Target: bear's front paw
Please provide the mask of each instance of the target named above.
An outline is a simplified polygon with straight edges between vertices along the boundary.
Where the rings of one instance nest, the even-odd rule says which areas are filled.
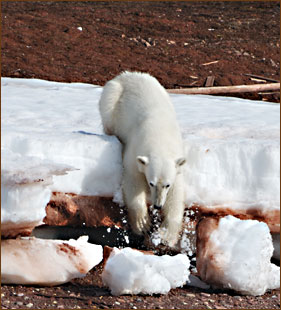
[[[161,240],[163,244],[168,246],[172,248],[173,247],[175,246],[178,240],[178,234],[176,234],[169,232],[166,228],[162,228],[160,231],[160,234]]]
[[[151,223],[149,215],[147,211],[148,210],[144,210],[140,209],[142,210],[138,210],[130,211],[129,214],[130,224],[133,230],[136,234],[141,235],[144,233],[148,232],[150,229]]]
[[[164,225],[167,223],[163,223],[160,228],[160,235],[162,243],[170,247],[174,247],[176,244],[179,238],[179,236],[180,228],[181,228],[179,223],[175,223],[168,225]]]

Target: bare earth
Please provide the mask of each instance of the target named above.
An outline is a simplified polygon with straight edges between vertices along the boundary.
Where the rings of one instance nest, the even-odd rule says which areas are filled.
[[[215,85],[232,85],[261,83],[244,74],[256,75],[275,80],[280,80],[280,2],[152,2],[31,2],[1,1],[2,17],[2,76],[9,77],[36,78],[66,82],[84,82],[102,85],[121,71],[128,69],[148,72],[155,76],[166,88],[173,88],[203,86],[208,76],[215,76]],[[101,278],[102,264],[95,268],[83,279],[74,280],[67,284],[52,288],[15,285],[1,285],[1,309],[41,309],[102,309],[106,308],[127,309],[280,309],[280,291],[275,290],[258,297],[242,296],[235,292],[217,291],[212,290],[206,291],[186,286],[182,288],[171,290],[168,295],[140,296],[125,296],[115,297],[102,285]],[[245,93],[237,96],[251,99],[279,101],[281,93],[257,94]]]

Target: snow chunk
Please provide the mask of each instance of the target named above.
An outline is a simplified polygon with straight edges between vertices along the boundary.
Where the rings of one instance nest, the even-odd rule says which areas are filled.
[[[65,283],[74,278],[80,278],[85,276],[88,271],[101,262],[103,255],[102,246],[88,243],[88,236],[83,236],[76,240],[72,239],[68,241],[54,240],[47,240],[32,238],[22,238],[18,239],[2,240],[1,245],[1,282],[7,284],[17,284],[46,285],[50,286]]]
[[[265,223],[254,220],[241,220],[232,216],[227,216],[220,219],[217,226],[211,223],[213,230],[208,230],[208,222],[201,222],[198,234],[199,238],[197,255],[198,271],[201,278],[205,281],[216,286],[235,290],[243,294],[247,294],[256,296],[264,294],[269,289],[276,289],[280,287],[280,268],[270,262],[273,252],[273,247],[272,240],[268,226]],[[204,246],[200,244],[207,235],[209,237]],[[207,231],[205,232],[205,236],[201,233],[205,230],[203,226],[207,227]]]
[[[114,248],[107,261],[102,274],[102,278],[105,285],[109,287],[113,295],[132,294],[167,294],[170,290],[172,288],[183,286],[189,278],[189,267],[190,263],[188,257],[182,254],[174,256],[162,255],[164,256],[146,255],[139,251],[129,248],[125,248],[121,250]]]
[[[43,160],[39,158],[30,156],[23,156],[10,150],[1,150],[2,159],[1,162],[1,223],[2,234],[15,235],[17,230],[21,231],[26,229],[30,230],[41,223],[46,214],[45,208],[50,199],[52,193],[49,186],[52,184],[54,175],[65,175],[67,171],[74,169],[67,165],[53,163],[47,159]]]

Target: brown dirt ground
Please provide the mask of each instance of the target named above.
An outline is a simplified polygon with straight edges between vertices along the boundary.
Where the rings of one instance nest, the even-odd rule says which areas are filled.
[[[66,82],[84,82],[102,85],[121,71],[128,69],[148,72],[155,76],[167,88],[203,86],[207,76],[215,76],[215,85],[233,85],[258,83],[244,74],[253,74],[276,80],[280,79],[280,27],[280,5],[278,1],[264,2],[157,2],[31,2],[1,1],[2,17],[1,72],[4,77],[35,78]],[[164,296],[127,296],[113,297],[102,284],[100,276],[102,265],[95,267],[84,279],[76,279],[67,284],[52,288],[15,285],[1,285],[1,309],[27,308],[40,309],[88,309],[92,308],[163,309],[280,309],[280,290],[274,290],[259,297],[242,296],[232,292],[208,291],[187,287],[171,290],[169,294]],[[251,99],[268,100],[278,102],[281,93],[259,94],[246,94],[237,95]],[[81,32],[77,27],[83,27]],[[203,64],[218,61],[208,65]]]
[[[276,80],[280,80],[280,6],[279,2],[180,2],[176,1],[160,2],[156,1],[148,2],[44,2],[32,2],[2,1],[2,76],[36,78],[66,82],[84,82],[102,85],[121,71],[128,69],[148,72],[155,76],[167,88],[203,86],[207,76],[215,76],[215,85],[233,85],[258,83],[244,74],[255,74]],[[268,95],[244,94],[247,98],[278,100],[279,94]],[[218,62],[208,65],[203,65],[214,61]],[[83,27],[81,32],[77,27]]]

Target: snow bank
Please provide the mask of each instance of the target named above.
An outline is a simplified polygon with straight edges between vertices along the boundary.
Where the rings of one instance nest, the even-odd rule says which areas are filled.
[[[280,105],[232,98],[203,96],[187,97],[182,96],[172,96],[185,142],[187,161],[185,175],[187,199],[188,204],[195,203],[199,205],[212,206],[220,205],[234,209],[246,209],[253,208],[273,210],[280,209]]]
[[[272,239],[268,227],[265,223],[254,220],[241,220],[232,216],[226,216],[217,221],[209,219],[200,223],[197,245],[197,266],[198,272],[202,280],[217,287],[231,289],[235,290],[246,295],[262,295],[269,289],[276,289],[280,287],[280,268],[270,262],[273,252],[273,248]]]
[[[77,169],[67,175],[53,176],[53,185],[49,188],[53,191],[68,192],[85,195],[111,196],[118,191],[120,185],[122,165],[121,158],[121,146],[115,137],[106,136],[102,134],[102,127],[97,104],[102,88],[87,84],[76,83],[72,84],[51,82],[34,79],[30,80],[2,78],[2,104],[1,108],[2,116],[1,131],[2,143],[2,149],[7,149],[25,156],[30,156],[48,160],[57,164],[67,165]],[[4,161],[3,165],[7,166]]]
[[[2,240],[1,245],[1,282],[5,284],[17,284],[46,285],[50,286],[65,283],[74,278],[80,278],[85,276],[88,271],[101,262],[103,255],[102,246],[91,244],[87,242],[88,236],[82,236],[77,241],[72,239],[68,241],[48,240],[29,238]]]
[[[186,201],[188,205],[197,204],[211,207],[220,206],[238,209],[256,208],[269,211],[280,209],[280,119],[280,105],[234,98],[193,95],[171,95],[185,142],[187,162],[185,174],[186,190]],[[53,177],[52,191],[65,192],[87,195],[114,196],[117,201],[122,201],[120,189],[122,168],[121,146],[117,138],[103,135],[98,107],[98,103],[102,88],[87,84],[76,83],[72,84],[51,82],[34,79],[30,80],[20,79],[2,78],[2,133],[2,150],[10,150],[23,156],[31,156],[49,160],[58,164],[68,165],[78,169],[66,175]]]
[[[174,256],[162,255],[164,256],[146,255],[139,251],[129,248],[125,248],[121,250],[114,248],[107,261],[102,274],[102,278],[105,285],[109,287],[113,295],[132,294],[166,294],[171,290],[169,289],[182,286],[189,280],[189,260],[186,255],[180,254]]]

